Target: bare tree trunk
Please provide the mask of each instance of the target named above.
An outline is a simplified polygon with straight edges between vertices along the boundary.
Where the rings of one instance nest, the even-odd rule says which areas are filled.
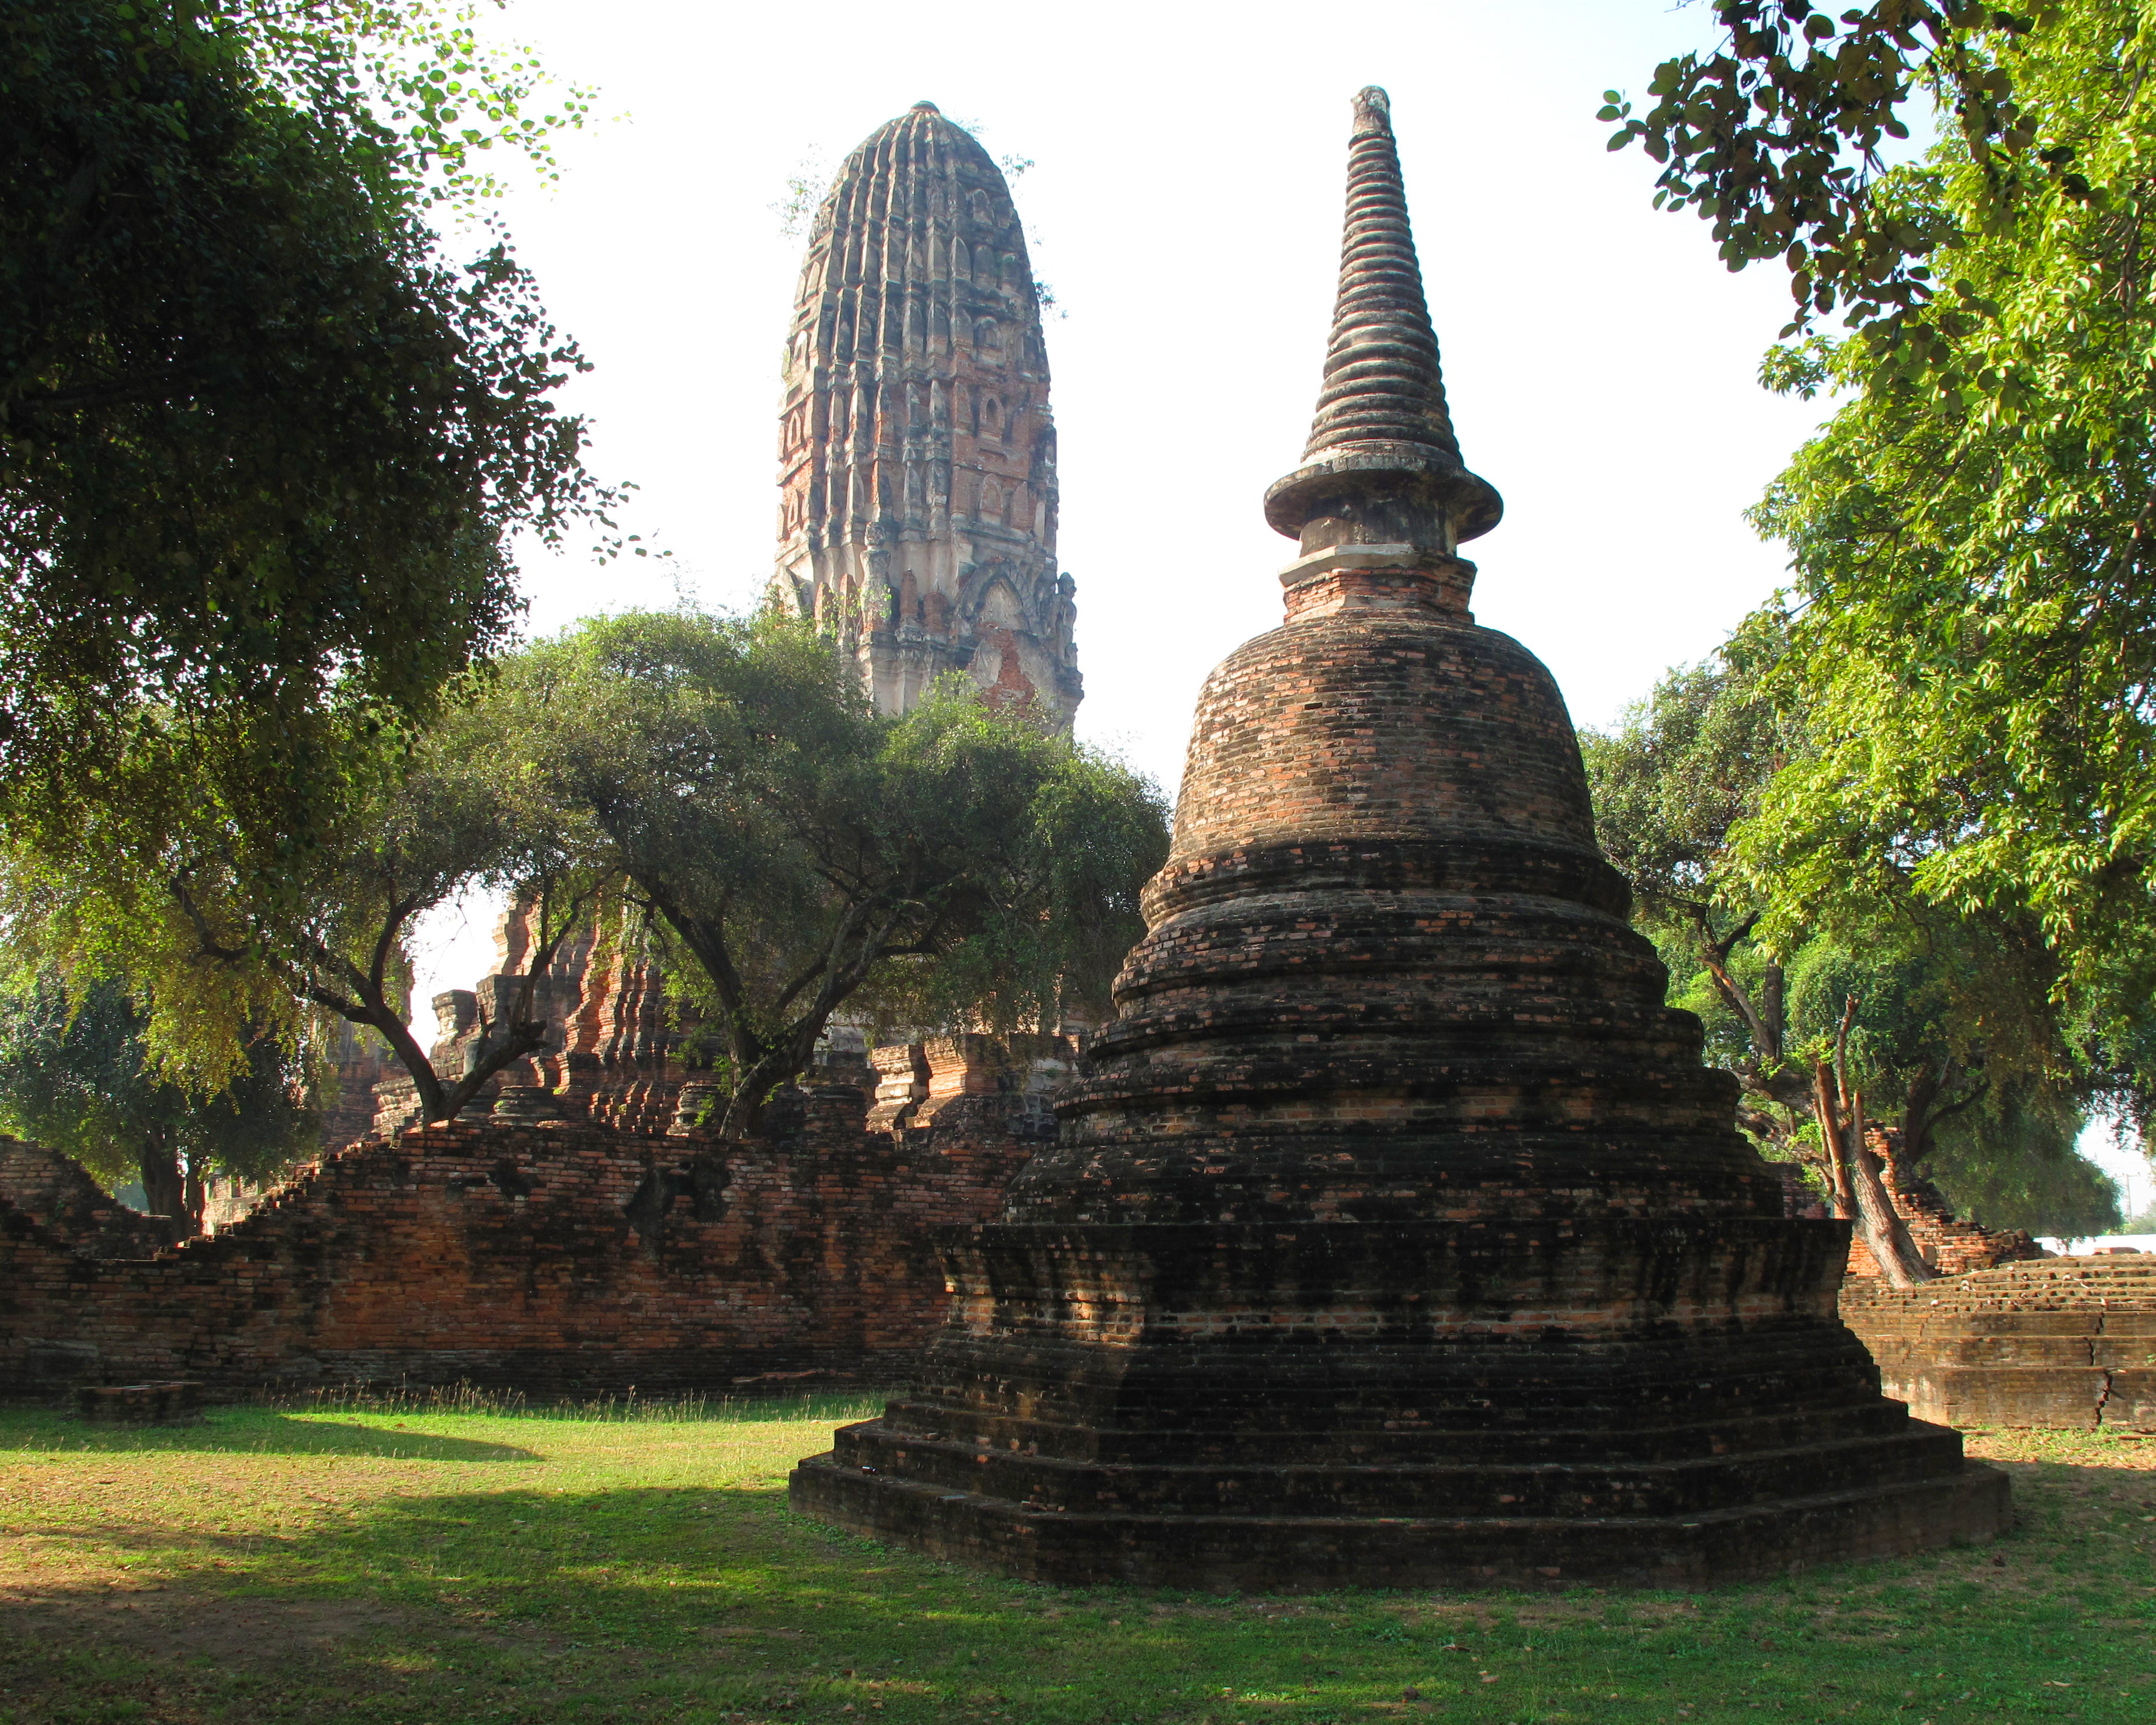
[[[161,1130],[146,1133],[137,1147],[137,1166],[149,1214],[185,1222],[188,1217],[183,1178],[177,1152],[165,1132]]]
[[[1852,1182],[1856,1189],[1866,1240],[1885,1278],[1897,1286],[1912,1286],[1933,1278],[1936,1273],[1922,1257],[1905,1221],[1893,1204],[1891,1193],[1881,1174],[1881,1162],[1862,1141],[1860,1116],[1858,1132],[1851,1145]]]

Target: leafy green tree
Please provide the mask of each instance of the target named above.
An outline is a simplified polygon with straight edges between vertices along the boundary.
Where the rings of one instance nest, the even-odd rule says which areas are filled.
[[[247,1043],[245,1062],[229,1086],[207,1096],[157,1076],[146,1042],[147,1014],[115,982],[98,980],[73,993],[50,972],[15,993],[0,997],[0,1116],[15,1132],[71,1155],[108,1184],[139,1178],[151,1213],[183,1219],[192,1232],[200,1232],[208,1178],[215,1173],[257,1182],[282,1172],[316,1145],[319,1119],[305,1101],[305,1073],[275,1034],[257,1034]]]
[[[1900,1280],[1922,1280],[1924,1270],[1868,1147],[1868,1126],[1889,1126],[1893,1153],[1915,1174],[1949,1141],[1960,1171],[2010,1162],[2031,1149],[2030,1121],[2066,1119],[2077,1131],[2092,1076],[2055,993],[2056,968],[2034,932],[1900,898],[1867,896],[1856,882],[1818,901],[1816,922],[1770,929],[1771,902],[1761,882],[1738,867],[1738,841],[1780,779],[1810,761],[1811,716],[1784,706],[1779,665],[1790,640],[1784,619],[1763,614],[1707,664],[1673,671],[1614,733],[1583,737],[1603,845],[1634,885],[1636,916],[1671,966],[1675,1001],[1701,1014],[1711,1055],[1738,1076],[1745,1098],[1739,1122],[1775,1155],[1810,1164],[1840,1214],[1857,1219],[1879,1262]]]
[[[1984,1224],[2068,1240],[2123,1230],[2119,1189],[2102,1170],[2076,1153],[2076,1143],[2087,1121],[2085,1111],[2058,1092],[2007,1086],[1987,1093],[1969,1113],[1941,1124],[1925,1173],[1938,1187],[1955,1211]]]
[[[1763,614],[1704,665],[1673,670],[1610,733],[1583,731],[1580,740],[1594,795],[1598,834],[1606,853],[1632,885],[1636,922],[1656,939],[1678,977],[1704,976],[1712,999],[1695,1004],[1709,1026],[1712,1053],[1741,1078],[1748,1103],[1747,1127],[1764,1141],[1786,1147],[1789,1119],[1808,1106],[1809,1085],[1789,1043],[1784,964],[1757,939],[1766,906],[1758,897],[1736,890],[1725,868],[1730,832],[1756,810],[1762,786],[1787,762],[1799,729],[1761,685],[1784,647],[1779,620]]]
[[[805,1070],[831,1017],[841,1006],[923,1020],[1056,1026],[1070,1014],[1099,1009],[1120,960],[1138,934],[1137,891],[1166,858],[1165,809],[1151,783],[1039,724],[988,711],[969,690],[944,689],[900,720],[875,713],[850,666],[814,628],[767,614],[743,620],[682,613],[631,614],[590,623],[505,662],[489,709],[492,729],[525,750],[524,783],[600,835],[593,866],[619,875],[649,919],[662,963],[711,1044],[731,1093],[721,1129],[752,1134],[770,1091]]]
[[[537,74],[528,60],[482,53],[466,24],[424,0],[13,0],[0,8],[0,802],[15,839],[64,854],[80,823],[115,798],[171,801],[213,762],[293,793],[274,824],[295,833],[312,796],[306,758],[322,730],[425,714],[448,680],[506,640],[516,608],[506,544],[521,530],[557,539],[580,519],[603,518],[608,496],[581,465],[583,427],[550,400],[582,358],[552,327],[506,242],[459,268],[438,256],[428,208],[485,192],[478,152],[497,145],[546,157],[547,135],[582,114],[574,93],[553,115],[530,107]]]
[[[542,1046],[547,1027],[533,1005],[536,982],[603,883],[581,860],[592,841],[521,777],[514,752],[490,727],[490,711],[469,693],[424,732],[352,738],[310,759],[336,786],[307,845],[285,845],[256,806],[219,792],[246,788],[244,777],[212,774],[187,809],[144,812],[125,798],[85,818],[74,855],[59,860],[31,846],[0,855],[0,906],[21,963],[43,961],[96,978],[125,978],[151,1008],[145,1038],[157,1071],[197,1091],[217,1089],[244,1070],[259,1024],[301,1035],[311,1014],[324,1013],[380,1034],[413,1080],[423,1120],[453,1119],[500,1070]],[[408,1026],[410,928],[424,914],[474,891],[507,896],[528,907],[534,928],[509,1019],[461,1072],[440,1074]]]
[[[1793,0],[1722,0],[1722,49],[1667,63],[1655,75],[1655,106],[1636,118],[1615,101],[1609,116],[1666,162],[1662,201],[1707,216],[1732,267],[1778,254],[1791,267],[1804,342],[1770,354],[1763,376],[1778,388],[1839,390],[1845,399],[1825,433],[1801,451],[1755,513],[1761,530],[1789,546],[1796,581],[1785,702],[1806,712],[1810,747],[1765,790],[1737,846],[1771,938],[1783,943],[1851,896],[1982,923],[2049,978],[2101,1107],[2140,1123],[2156,1108],[2155,709],[2156,380],[2146,362],[2156,331],[2148,287],[2156,119],[2156,9],[2139,0],[2059,0],[2016,13],[1971,5],[1883,0],[1834,18]],[[1936,115],[1942,140],[1917,162],[1887,167],[1878,151],[1917,103]],[[1831,311],[1848,331],[1830,336],[1809,326]]]

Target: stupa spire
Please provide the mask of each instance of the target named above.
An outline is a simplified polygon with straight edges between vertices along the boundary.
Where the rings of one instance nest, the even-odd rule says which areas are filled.
[[[1267,518],[1278,531],[1301,539],[1306,552],[1344,542],[1391,541],[1445,552],[1496,526],[1503,508],[1496,490],[1464,467],[1446,403],[1438,346],[1427,307],[1385,91],[1372,85],[1355,97],[1338,291],[1317,408],[1301,467],[1273,485],[1266,497]]]

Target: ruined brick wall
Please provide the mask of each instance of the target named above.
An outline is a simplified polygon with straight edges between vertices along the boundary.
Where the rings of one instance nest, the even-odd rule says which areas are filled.
[[[0,1135],[0,1200],[39,1225],[64,1249],[94,1258],[146,1257],[174,1244],[182,1230],[174,1219],[149,1216],[123,1205],[108,1194],[70,1157],[38,1145]]]
[[[402,1068],[384,1039],[374,1032],[340,1019],[334,1027],[335,1041],[329,1055],[336,1079],[334,1097],[323,1110],[319,1142],[324,1149],[333,1150],[373,1135],[377,1105],[376,1085],[401,1074]]]
[[[1881,1158],[1882,1178],[1897,1209],[1907,1223],[1921,1255],[1943,1276],[1956,1276],[2017,1261],[2041,1259],[2044,1255],[2028,1232],[2017,1230],[1993,1230],[1954,1216],[1938,1188],[1891,1155],[1891,1135],[1875,1132],[1868,1136],[1869,1147]],[[1853,1234],[1847,1274],[1854,1277],[1876,1278],[1879,1266],[1858,1230]]]
[[[973,1096],[944,1107],[931,1128],[869,1132],[860,1089],[824,1086],[774,1102],[769,1137],[755,1143],[625,1133],[585,1122],[515,1126],[459,1121],[334,1153],[224,1232],[145,1261],[96,1260],[20,1208],[0,1206],[0,1387],[34,1389],[62,1375],[96,1381],[187,1375],[233,1387],[297,1381],[474,1381],[546,1393],[720,1389],[801,1373],[896,1376],[941,1319],[946,1295],[932,1235],[940,1226],[983,1220],[1040,1141],[1024,1096]]]

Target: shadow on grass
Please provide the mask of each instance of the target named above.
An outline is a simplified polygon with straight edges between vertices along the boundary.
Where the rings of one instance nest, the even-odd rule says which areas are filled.
[[[199,1423],[170,1426],[127,1426],[85,1423],[49,1409],[14,1407],[0,1409],[0,1455],[23,1452],[125,1455],[197,1452],[300,1455],[319,1455],[439,1461],[490,1462],[543,1460],[541,1452],[518,1445],[444,1436],[412,1430],[291,1416],[261,1408],[211,1409]]]
[[[43,1600],[0,1615],[0,1680],[28,1722],[382,1725],[414,1720],[574,1725],[647,1719],[693,1725],[819,1719],[833,1725],[1122,1725],[1122,1722],[1275,1721],[1296,1725],[1395,1717],[1663,1725],[1671,1719],[1806,1721],[1896,1717],[1922,1689],[1928,1719],[2145,1721],[2156,1693],[2145,1609],[2151,1474],[2050,1461],[2015,1468],[2025,1518],[2001,1545],[1813,1572],[1792,1580],[1699,1594],[1354,1593],[1245,1600],[1123,1588],[1073,1590],[1000,1580],[839,1533],[787,1512],[778,1491],[728,1486],[472,1491],[382,1499],[274,1548],[234,1553],[219,1574],[167,1573],[159,1591]]]
[[[154,1587],[0,1605],[1,1721],[157,1725],[614,1725],[649,1718],[674,1724],[1109,1725],[1275,1721],[1289,1725],[1439,1717],[1484,1725],[1666,1725],[1666,1720],[1825,1722],[1902,1717],[1950,1721],[2146,1721],[2156,1694],[2145,1595],[2156,1474],[2097,1463],[2015,1463],[2023,1522],[2000,1544],[1701,1594],[1333,1594],[1253,1601],[1145,1589],[1060,1589],[975,1574],[791,1517],[778,1489],[635,1484],[606,1491],[526,1486],[377,1498],[274,1546],[220,1546],[220,1571],[162,1567]]]

